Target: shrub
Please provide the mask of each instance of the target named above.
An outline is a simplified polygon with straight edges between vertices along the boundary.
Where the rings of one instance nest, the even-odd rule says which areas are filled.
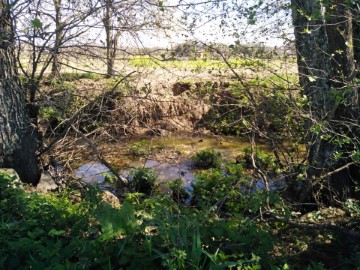
[[[268,171],[275,171],[277,167],[275,158],[272,155],[258,149],[256,149],[255,152],[255,163],[257,167],[263,170]],[[251,156],[252,152],[251,148],[245,148],[244,151],[244,161],[247,167],[252,167],[252,160]]]
[[[223,170],[215,169],[211,169],[199,172],[192,184],[193,190],[192,204],[200,206],[209,205],[217,205],[221,208],[228,210],[237,210],[242,208],[247,202],[243,200],[243,195],[240,188],[242,184],[246,184],[247,180],[243,175],[243,170],[241,164],[235,164],[224,172]]]
[[[185,189],[183,181],[181,179],[177,179],[168,183],[168,187],[173,191],[172,195],[173,199],[177,202],[185,202],[190,196],[189,192]]]
[[[206,169],[213,168],[220,168],[221,166],[221,153],[215,151],[213,150],[207,149],[199,152],[195,154],[192,158],[194,162],[194,166],[197,168],[202,168]]]
[[[153,190],[155,186],[155,182],[157,179],[157,174],[155,170],[151,168],[143,167],[141,168],[137,168],[130,171],[130,187],[133,191],[143,193],[149,195],[150,195]]]

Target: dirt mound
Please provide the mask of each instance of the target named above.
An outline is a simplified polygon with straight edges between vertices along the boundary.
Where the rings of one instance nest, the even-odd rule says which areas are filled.
[[[210,109],[210,105],[207,104],[208,98],[200,98],[195,94],[191,92],[192,87],[189,83],[184,87],[177,83],[170,89],[160,89],[154,93],[138,94],[127,96],[118,101],[115,109],[112,113],[110,118],[114,121],[111,124],[111,129],[117,133],[130,133],[135,134],[152,133],[164,135],[170,132],[179,131],[185,131],[190,132],[194,130],[201,119]]]

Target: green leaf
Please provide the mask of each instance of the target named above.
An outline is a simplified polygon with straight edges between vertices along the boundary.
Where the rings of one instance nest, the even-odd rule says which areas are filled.
[[[33,231],[29,231],[28,234],[28,236],[32,239],[36,239],[38,238],[44,234],[44,230],[38,227],[36,227]]]
[[[31,21],[32,24],[35,29],[42,29],[42,23],[39,18],[35,18],[35,19]]]
[[[59,236],[64,235],[65,231],[63,230],[59,230],[53,229],[47,234],[50,236]]]
[[[354,151],[351,156],[353,161],[355,162],[359,162],[360,160],[360,152],[358,151]]]

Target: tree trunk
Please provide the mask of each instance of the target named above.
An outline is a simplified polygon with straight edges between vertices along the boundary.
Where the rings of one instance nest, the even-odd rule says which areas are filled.
[[[356,62],[356,68],[359,69],[360,67],[360,4],[358,3],[359,4],[354,4],[352,8],[353,30],[353,36],[354,54],[354,58]],[[359,77],[359,72],[356,73],[357,77]]]
[[[107,77],[111,77],[113,74],[113,59],[111,56],[112,38],[112,34],[111,15],[111,1],[113,0],[106,0],[105,11],[103,22],[105,30],[106,36],[106,53],[107,73]]]
[[[349,7],[339,0],[333,0],[326,8],[321,1],[291,0],[293,11],[293,22],[295,29],[295,34],[300,83],[304,94],[309,98],[309,113],[310,117],[309,124],[310,135],[308,139],[309,146],[308,161],[309,168],[307,172],[309,179],[322,179],[324,175],[329,175],[329,189],[335,190],[337,194],[348,188],[351,182],[342,177],[342,181],[335,183],[340,179],[337,173],[328,173],[350,162],[344,158],[335,159],[334,155],[336,151],[344,152],[345,148],[349,148],[346,144],[332,142],[329,138],[335,138],[340,134],[347,136],[355,136],[344,132],[343,120],[346,119],[348,124],[351,120],[358,121],[354,118],[350,120],[349,115],[356,118],[353,113],[348,112],[354,108],[340,103],[337,98],[343,99],[348,98],[346,92],[346,85],[353,78],[355,67],[354,62],[352,18]],[[303,192],[309,192],[309,188]],[[347,153],[352,150],[346,149]],[[335,187],[336,183],[340,188]]]
[[[354,77],[355,68],[353,42],[353,33],[352,12],[349,6],[346,5],[343,0],[335,0],[330,4],[335,8],[327,8],[327,14],[326,27],[329,45],[329,54],[332,58],[331,67],[331,78],[333,87],[342,87]]]
[[[0,3],[0,67],[0,167],[9,167],[15,169],[24,182],[35,184],[39,181],[40,176],[40,172],[35,152],[37,148],[36,131],[31,128],[29,117],[25,105],[25,99],[21,90],[19,84],[15,61],[15,57],[13,51],[13,31],[8,7],[11,5],[5,0],[1,0]]]
[[[55,23],[56,27],[55,34],[55,42],[53,50],[53,58],[51,70],[51,77],[56,77],[60,75],[60,71],[59,54],[59,49],[61,45],[62,39],[62,28],[63,28],[61,20],[62,19],[61,8],[61,0],[54,0],[55,14]]]
[[[115,67],[114,67],[117,51],[118,40],[121,34],[121,31],[119,30],[114,29],[114,25],[112,23],[112,14],[113,4],[112,0],[106,0],[105,11],[103,22],[105,30],[106,36],[106,53],[107,73],[107,77],[109,78],[115,75]]]
[[[319,125],[326,125],[328,120],[332,119],[334,104],[331,98],[331,85],[330,81],[331,67],[331,60],[327,52],[329,52],[329,46],[324,17],[321,15],[318,18],[309,20],[312,14],[321,14],[322,8],[318,1],[298,0],[292,0],[293,14],[293,24],[295,28],[295,42],[297,53],[297,60],[300,79],[300,86],[302,87],[304,95],[306,95],[310,101],[309,108],[312,117],[310,125],[314,123],[319,123]],[[326,167],[329,156],[332,152],[331,146],[323,144],[321,139],[323,127],[319,126],[318,130],[312,133],[309,139],[310,149],[308,159],[310,166],[314,172]]]

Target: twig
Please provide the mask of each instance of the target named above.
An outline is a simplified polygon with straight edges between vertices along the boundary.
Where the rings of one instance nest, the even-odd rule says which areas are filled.
[[[40,150],[37,155],[40,156],[45,153],[49,151],[67,132],[69,128],[70,128],[81,113],[82,113],[88,108],[99,102],[104,96],[108,96],[112,95],[117,88],[119,84],[125,80],[130,76],[136,72],[137,71],[133,71],[118,81],[110,91],[106,92],[102,95],[98,96],[94,99],[80,108],[74,113],[72,117],[63,121],[62,124],[65,124],[64,130],[62,131],[60,135],[51,142],[50,142],[48,146]]]
[[[289,220],[271,215],[271,217],[274,221],[278,221],[286,224],[292,227],[299,228],[311,229],[320,230],[332,230],[337,232],[349,238],[360,240],[360,233],[355,231],[351,230],[332,224],[326,223],[327,224],[322,224],[310,223],[300,222],[300,223]]]
[[[99,152],[97,148],[91,140],[87,138],[87,137],[84,133],[79,130],[73,125],[71,125],[71,127],[90,147],[93,152],[101,162],[103,164],[110,170],[112,174],[114,174],[117,179],[121,182],[123,187],[127,185],[128,184],[126,180],[118,174],[118,173],[104,157],[103,158],[100,152]]]

